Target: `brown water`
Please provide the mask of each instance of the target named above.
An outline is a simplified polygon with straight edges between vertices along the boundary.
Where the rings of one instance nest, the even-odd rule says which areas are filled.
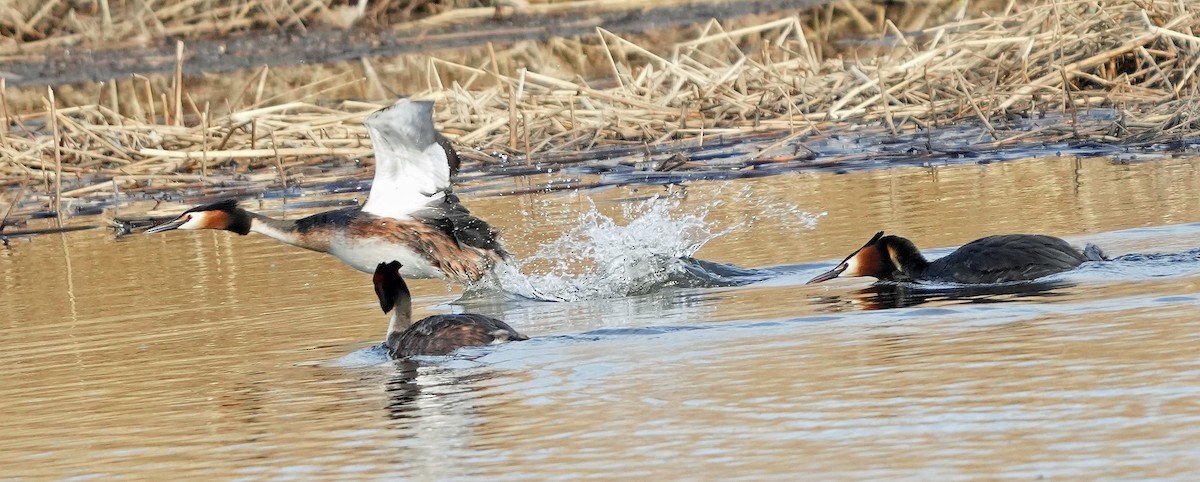
[[[367,277],[332,259],[258,237],[214,232],[180,232],[115,239],[100,230],[40,237],[0,250],[0,367],[0,475],[44,477],[409,478],[530,479],[600,477],[795,479],[796,474],[849,478],[1187,478],[1198,471],[1193,449],[1200,445],[1200,265],[1193,252],[1171,257],[1128,257],[1058,277],[1050,291],[1001,294],[911,293],[873,289],[861,278],[804,287],[803,282],[884,229],[908,236],[926,249],[954,246],[993,232],[1042,232],[1102,246],[1110,255],[1184,252],[1200,244],[1200,211],[1198,159],[1168,157],[1133,163],[1057,158],[979,165],[791,175],[723,182],[692,182],[685,188],[642,187],[504,197],[466,195],[468,207],[501,229],[512,251],[531,262],[505,284],[578,297],[647,285],[639,295],[556,303],[493,295],[455,303],[458,293],[441,282],[413,281],[418,315],[467,309],[500,316],[535,339],[413,365],[385,363],[366,348],[381,339],[386,325]],[[695,255],[706,260],[762,269],[755,284],[721,287],[665,287],[638,268],[714,236]],[[584,262],[589,252],[618,253],[626,261],[596,267]],[[546,177],[473,187],[490,192],[529,187]],[[573,243],[552,243],[568,233]]]

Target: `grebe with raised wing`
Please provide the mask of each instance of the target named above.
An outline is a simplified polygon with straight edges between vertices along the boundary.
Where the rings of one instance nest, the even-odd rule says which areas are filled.
[[[372,187],[365,205],[323,212],[295,220],[278,220],[242,209],[235,200],[226,200],[189,209],[175,219],[145,231],[155,233],[176,229],[220,229],[244,235],[255,232],[288,244],[332,255],[351,267],[370,274],[380,262],[398,260],[404,265],[402,275],[417,278],[442,278],[465,283],[477,282],[498,263],[508,258],[495,230],[460,204],[451,189],[451,178],[458,171],[459,161],[448,141],[435,130],[432,115],[432,102],[402,99],[391,106],[372,113],[364,121],[372,140],[376,163]]]

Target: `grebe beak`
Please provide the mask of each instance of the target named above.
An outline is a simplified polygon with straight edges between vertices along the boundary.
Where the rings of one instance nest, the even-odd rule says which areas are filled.
[[[144,234],[152,234],[176,229],[189,221],[191,217],[184,216],[169,222],[152,227],[146,230]]]
[[[814,284],[833,279],[837,277],[848,268],[848,263],[843,262],[833,269],[818,275],[807,282],[806,284]]]

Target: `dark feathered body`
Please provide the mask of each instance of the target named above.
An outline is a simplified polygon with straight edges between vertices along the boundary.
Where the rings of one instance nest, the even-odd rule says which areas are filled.
[[[357,206],[327,211],[296,220],[278,220],[241,209],[235,200],[227,200],[190,209],[174,221],[155,228],[150,233],[192,225],[191,229],[204,228],[229,230],[243,235],[256,232],[293,245],[333,255],[353,268],[370,273],[379,262],[398,260],[404,264],[404,276],[424,278],[444,278],[465,283],[478,281],[499,262],[508,258],[495,230],[483,220],[475,217],[451,194],[401,220],[369,213]]]
[[[427,225],[457,245],[498,252],[503,257],[507,257],[507,253],[498,241],[498,235],[493,228],[484,221],[472,215],[465,207],[458,203],[456,196],[448,196],[446,202],[440,202],[424,211],[415,213],[412,220]],[[364,212],[361,207],[355,206],[315,214],[295,221],[295,231],[302,236],[320,233],[324,230],[364,229],[361,225],[375,223],[382,224],[390,219]],[[406,221],[392,220],[401,223]]]
[[[942,281],[968,284],[991,283],[1000,283],[1031,280],[1071,270],[1088,261],[1083,252],[1058,237],[1043,235],[1011,234],[989,236],[970,242],[946,256],[928,263],[924,270],[912,274],[914,279],[928,281]]]
[[[346,208],[317,214],[295,221],[294,230],[300,246],[332,254],[350,266],[365,272],[371,272],[380,261],[400,260],[405,267],[405,276],[428,278],[444,277],[461,282],[471,282],[479,280],[498,262],[508,258],[508,254],[499,242],[497,233],[484,221],[473,216],[459,204],[446,203],[444,207],[433,208],[416,214],[410,219],[392,219],[365,212],[358,207]]]
[[[871,276],[883,281],[947,282],[965,284],[991,284],[1031,280],[1073,269],[1085,262],[1103,260],[1102,254],[1096,249],[1081,251],[1060,238],[1044,235],[1014,234],[989,236],[970,242],[946,256],[929,262],[910,240],[897,236],[885,236],[880,231],[869,242],[849,256],[835,268],[813,278],[809,283],[817,283],[841,276]]]
[[[394,358],[399,358],[423,355],[446,355],[459,348],[470,346],[482,346],[500,342],[526,340],[526,336],[521,334],[504,322],[487,316],[475,314],[452,314],[431,316],[418,321],[404,331],[389,334],[387,342],[390,355]]]
[[[397,261],[378,264],[372,280],[382,309],[385,313],[391,312],[392,316],[385,343],[392,358],[400,358],[423,355],[446,355],[459,348],[470,346],[482,346],[496,343],[529,339],[501,320],[478,314],[455,314],[430,316],[413,323],[412,318],[411,294],[400,272],[402,265]]]

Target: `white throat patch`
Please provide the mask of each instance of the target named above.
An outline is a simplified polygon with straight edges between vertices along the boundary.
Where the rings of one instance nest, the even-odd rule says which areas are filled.
[[[190,218],[185,222],[176,229],[187,230],[205,229],[208,224],[207,222],[211,213],[204,211],[199,211],[185,214]]]
[[[845,261],[846,267],[842,274],[848,276],[861,276],[859,262],[857,258],[858,253],[857,253],[849,259]]]

